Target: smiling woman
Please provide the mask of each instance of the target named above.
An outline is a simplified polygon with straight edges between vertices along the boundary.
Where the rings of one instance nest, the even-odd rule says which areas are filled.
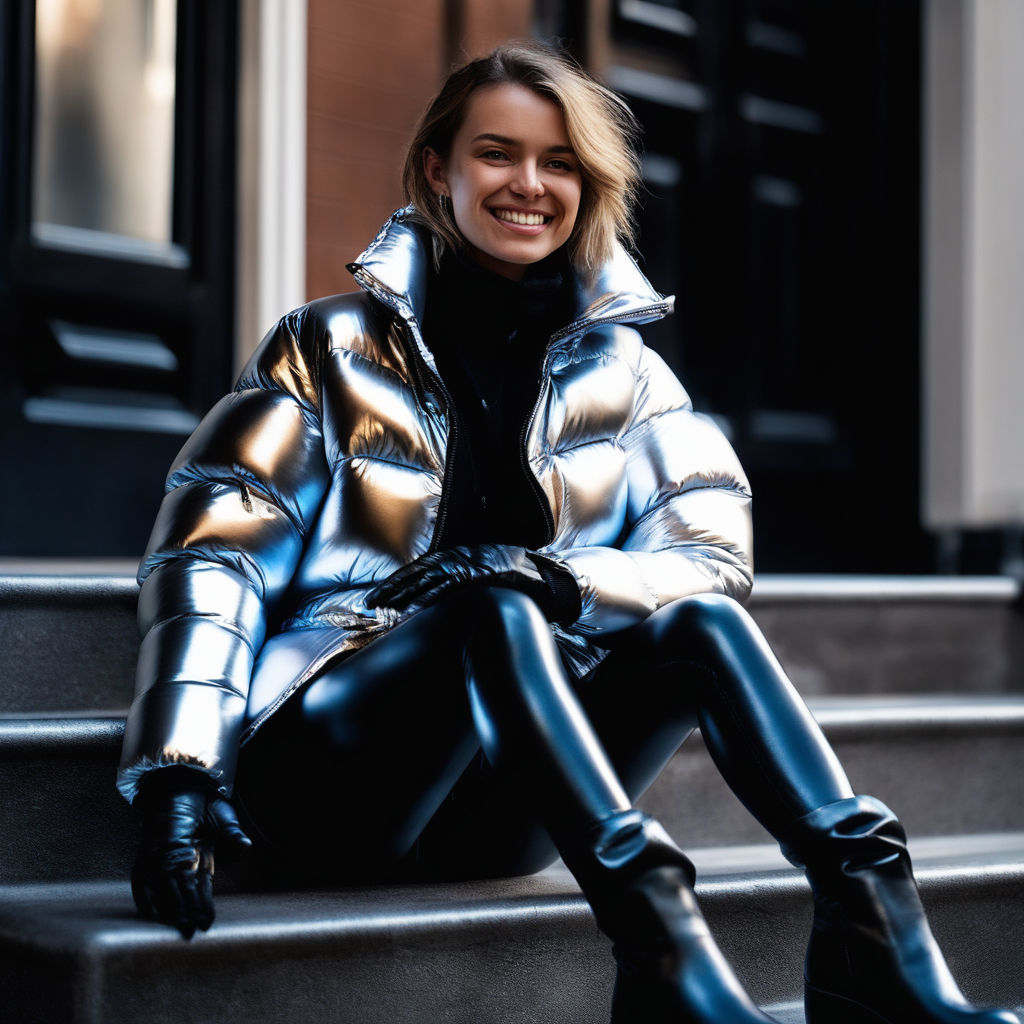
[[[396,213],[351,268],[361,292],[318,300],[284,317],[178,457],[141,572],[139,692],[128,719],[119,786],[142,814],[143,843],[132,881],[140,912],[191,933],[212,923],[212,848],[249,843],[237,816],[287,878],[307,882],[526,874],[563,857],[614,946],[619,966],[611,1015],[615,1024],[767,1024],[714,943],[695,900],[693,866],[657,821],[631,806],[697,724],[731,788],[809,876],[817,907],[805,987],[808,1024],[1017,1024],[1012,1014],[971,1010],[957,991],[923,917],[900,823],[878,800],[854,794],[833,752],[741,603],[751,590],[750,494],[743,471],[722,433],[694,412],[681,385],[632,328],[672,311],[623,249],[637,176],[628,113],[618,99],[565,59],[540,46],[506,46],[454,73],[425,115],[404,166],[410,206]]]
[[[566,164],[578,171],[581,189],[576,221],[566,247],[576,272],[587,273],[610,260],[618,243],[633,244],[632,209],[640,186],[640,166],[633,143],[639,129],[626,103],[565,60],[551,61],[549,53],[532,46],[509,44],[484,61],[474,61],[452,73],[424,115],[409,148],[402,173],[406,201],[414,205],[435,236],[456,250],[464,243],[459,227],[436,201],[445,190],[425,167],[426,153],[435,154],[442,167],[448,163],[470,108],[495,87],[517,87],[516,92],[530,94],[530,101],[521,96],[518,102],[539,113],[538,102],[546,101],[554,107],[543,112],[553,135],[539,143],[567,148],[549,155],[566,157]],[[503,145],[526,139],[498,132],[499,153]],[[511,105],[506,116],[515,116]],[[487,106],[496,107],[492,97]],[[476,136],[467,131],[466,140]]]
[[[521,279],[528,264],[539,262],[567,242],[575,226],[582,192],[582,177],[559,105],[523,86],[505,83],[477,91],[467,107],[465,118],[444,157],[428,146],[423,153],[425,175],[438,197],[449,197],[455,222],[473,257],[486,268],[515,280]]]

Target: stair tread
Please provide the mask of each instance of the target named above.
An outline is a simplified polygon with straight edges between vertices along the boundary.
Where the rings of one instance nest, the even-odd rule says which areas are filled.
[[[955,723],[983,725],[1024,725],[1024,693],[938,693],[816,694],[806,698],[808,706],[822,725],[846,726],[884,722],[913,726]],[[0,712],[0,741],[39,733],[57,738],[74,730],[96,738],[107,737],[123,728],[127,709],[94,711],[70,709],[59,711],[40,711]]]
[[[574,913],[586,907],[578,887],[570,872],[560,862],[536,874],[512,878],[436,883],[425,882],[253,893],[230,893],[219,896],[224,934],[262,919],[321,927],[326,910],[343,931],[348,918],[358,918],[374,929],[435,925],[481,917]],[[932,836],[910,841],[916,874],[923,889],[957,879],[1024,878],[1024,831],[956,836]],[[785,860],[775,843],[687,849],[697,871],[697,890],[704,898],[727,897],[751,886],[764,894],[805,888],[802,873]],[[63,927],[69,913],[77,914],[108,903],[131,905],[127,880],[102,880],[19,883],[0,885],[0,922],[8,912],[20,918],[28,906],[59,909]],[[125,922],[116,918],[100,925],[102,931],[118,932]]]
[[[520,878],[438,884],[412,884],[219,896],[216,926],[184,943],[172,929],[136,918],[127,881],[0,885],[0,991],[27,1007],[24,1020],[55,1020],[44,997],[37,1001],[21,979],[53,976],[63,1006],[79,1007],[81,1022],[180,1019],[175,1008],[203,1009],[233,993],[246,993],[229,1020],[308,1020],[311,1008],[337,1019],[411,1024],[421,1011],[461,1024],[549,1019],[587,1024],[604,1017],[611,992],[607,941],[598,932],[577,885],[561,864],[543,872]],[[772,846],[691,850],[698,869],[697,890],[714,933],[755,997],[782,1024],[800,1024],[800,962],[810,920],[806,883]],[[1012,895],[1024,885],[1024,832],[1003,835],[935,838],[914,844],[921,886],[960,976],[971,981],[989,972],[974,997],[986,1002],[1021,998],[1012,951],[999,936],[1019,918]],[[962,935],[979,935],[985,959],[980,965]],[[304,980],[301,995],[284,980],[295,972]]]

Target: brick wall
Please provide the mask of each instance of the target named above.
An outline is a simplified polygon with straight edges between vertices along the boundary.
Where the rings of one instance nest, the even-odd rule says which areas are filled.
[[[308,0],[307,206],[306,283],[308,298],[349,290],[354,286],[345,265],[360,253],[386,218],[401,202],[400,171],[406,145],[418,116],[441,83],[450,59],[457,62],[485,52],[505,39],[529,34],[533,0],[399,0]],[[448,27],[454,28],[457,38],[448,38]]]
[[[307,298],[350,290],[354,285],[345,265],[359,254],[401,199],[400,170],[406,144],[419,114],[440,83],[445,59],[443,0],[309,0],[308,21],[307,205]]]
[[[454,21],[460,38],[455,41],[451,51],[454,64],[483,55],[505,41],[529,37],[535,0],[502,0],[496,4],[493,0],[454,0],[459,14]]]

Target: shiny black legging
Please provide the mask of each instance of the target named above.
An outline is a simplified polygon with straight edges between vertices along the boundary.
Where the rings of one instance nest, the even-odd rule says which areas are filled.
[[[683,740],[697,725],[726,782],[757,819],[774,835],[812,809],[853,794],[832,750],[748,614],[733,599],[703,594],[668,604],[636,627],[606,639],[611,653],[574,688],[566,677],[550,627],[531,600],[513,589],[477,586],[443,599],[320,676],[276,714],[241,751],[238,793],[251,826],[293,872],[314,878],[499,876],[532,872],[547,865],[598,821],[628,807],[654,780]]]

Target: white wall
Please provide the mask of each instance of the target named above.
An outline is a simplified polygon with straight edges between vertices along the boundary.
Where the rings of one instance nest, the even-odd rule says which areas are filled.
[[[928,0],[925,13],[924,376],[924,512],[926,524],[934,528],[984,527],[1024,523],[1024,110],[1024,3],[1019,0]]]

